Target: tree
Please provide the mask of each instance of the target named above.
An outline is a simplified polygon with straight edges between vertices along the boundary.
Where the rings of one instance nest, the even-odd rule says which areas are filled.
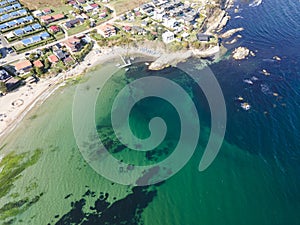
[[[4,82],[0,82],[0,93],[5,94],[3,93],[7,93],[7,88]]]
[[[48,59],[45,59],[44,63],[45,67],[45,69],[49,69],[51,65]]]
[[[183,41],[182,44],[182,46],[186,49],[190,48],[189,47],[189,43],[187,41]]]
[[[35,71],[37,75],[42,75],[43,74],[43,70],[39,67],[37,67],[36,66]]]
[[[150,31],[147,35],[147,39],[150,40],[154,40],[155,38],[155,37]]]

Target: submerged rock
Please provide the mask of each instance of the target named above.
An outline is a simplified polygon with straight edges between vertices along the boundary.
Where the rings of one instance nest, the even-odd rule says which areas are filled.
[[[156,61],[152,62],[148,68],[150,70],[160,70],[170,66],[174,66],[178,63],[183,61],[189,58],[193,55],[193,52],[191,50],[187,50],[189,51],[182,52],[166,53],[160,56]]]
[[[236,33],[244,30],[245,29],[241,27],[241,28],[232,29],[227,31],[219,36],[222,37],[220,38],[226,39],[230,38],[232,36]]]

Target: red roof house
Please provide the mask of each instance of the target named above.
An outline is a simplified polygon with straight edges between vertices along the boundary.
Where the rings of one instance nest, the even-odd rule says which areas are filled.
[[[54,63],[56,63],[60,60],[56,57],[58,56],[56,56],[53,54],[54,55],[50,55],[48,58],[49,62]]]
[[[43,63],[39,60],[37,60],[33,62],[34,66],[38,68],[43,68],[44,67]]]
[[[56,33],[60,31],[60,27],[56,25],[52,25],[54,26],[50,26],[49,29],[52,33]]]

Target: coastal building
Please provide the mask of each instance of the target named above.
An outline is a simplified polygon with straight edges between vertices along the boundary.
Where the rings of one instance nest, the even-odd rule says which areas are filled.
[[[165,18],[163,25],[167,27],[167,28],[174,29],[179,26],[179,23],[176,19],[172,18],[171,19],[167,18],[166,20]]]
[[[175,36],[173,32],[168,31],[162,34],[162,39],[165,44],[167,44],[173,42],[175,40]]]
[[[146,35],[147,32],[146,31],[144,28],[137,26],[133,26],[132,28],[132,32],[133,34],[142,35]]]
[[[99,14],[99,18],[102,19],[106,17],[107,17],[107,13],[106,12],[102,12]]]
[[[69,56],[70,57],[65,57],[67,58],[63,59],[64,64],[68,64],[69,65],[74,63],[74,62],[73,58]]]
[[[85,4],[86,2],[86,0],[77,0],[78,4]]]
[[[127,32],[130,32],[132,29],[132,27],[127,25],[123,27],[123,30]]]
[[[199,33],[195,36],[197,36],[197,40],[203,42],[209,42],[211,37],[212,36],[203,33]]]
[[[11,91],[15,89],[21,85],[22,83],[23,82],[19,79],[12,77],[6,81],[5,84],[8,91]]]
[[[6,70],[2,69],[0,69],[0,81],[3,81],[4,82],[11,78],[11,77]]]
[[[62,50],[58,49],[60,50],[54,50],[53,53],[56,57],[57,56],[58,59],[63,59],[67,56],[65,54]]]
[[[90,5],[88,5],[83,8],[86,13],[89,13],[93,11],[93,7]]]
[[[79,38],[73,37],[71,38],[70,38],[64,42],[62,43],[71,53],[80,51],[82,47],[81,42],[81,40]]]
[[[52,25],[54,26],[50,26],[49,29],[52,33],[56,33],[60,31],[60,27],[56,25]]]
[[[30,71],[32,68],[32,63],[28,60],[23,60],[25,61],[21,61],[17,63],[14,65],[15,67],[16,72],[22,74],[22,73],[26,73]]]
[[[34,67],[39,68],[43,68],[44,67],[43,63],[39,60],[37,60],[33,62]]]
[[[69,28],[75,27],[75,25],[81,24],[85,21],[84,20],[83,18],[78,18],[70,20],[65,23],[64,22],[64,27],[67,29],[71,29]]]
[[[99,27],[98,32],[100,34],[104,37],[106,38],[116,35],[117,31],[116,33],[116,29],[113,25],[106,23],[108,24],[104,24]]]
[[[45,15],[47,15],[52,13],[52,9],[48,8],[47,8],[43,10],[42,9],[42,13]]]
[[[48,59],[50,63],[55,63],[59,62],[59,59],[57,57],[57,55],[56,57],[53,53],[52,55],[48,56]]]
[[[65,15],[63,14],[59,14],[55,15],[52,16],[50,15],[41,16],[41,22],[48,24],[54,22],[64,19],[65,19]]]
[[[89,5],[94,9],[92,10],[96,10],[100,8],[100,6],[98,4],[94,3]]]
[[[33,12],[33,14],[35,17],[39,17],[43,16],[43,12],[39,10],[37,10]]]

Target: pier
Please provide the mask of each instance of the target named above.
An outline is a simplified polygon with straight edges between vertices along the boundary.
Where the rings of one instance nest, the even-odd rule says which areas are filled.
[[[121,59],[124,64],[119,66],[119,68],[124,68],[132,65],[130,60],[129,58],[127,63],[122,55],[119,55]]]

